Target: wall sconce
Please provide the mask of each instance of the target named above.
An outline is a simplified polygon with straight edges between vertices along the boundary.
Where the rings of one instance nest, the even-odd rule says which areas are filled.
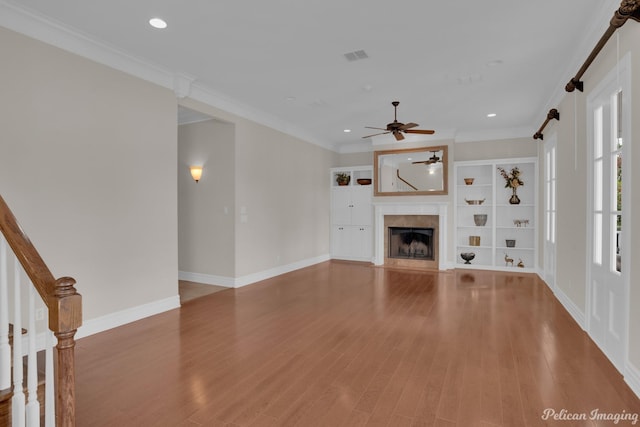
[[[194,179],[196,183],[199,181],[202,175],[203,167],[201,166],[190,166],[190,170],[192,178]]]

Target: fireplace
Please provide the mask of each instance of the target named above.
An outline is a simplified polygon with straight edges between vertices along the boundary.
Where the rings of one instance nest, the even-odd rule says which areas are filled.
[[[398,202],[386,201],[374,201],[374,264],[395,267],[421,268],[445,270],[448,266],[447,259],[447,210],[448,202]],[[389,228],[397,228],[414,229],[413,234],[422,229],[431,229],[430,241],[431,252],[422,247],[422,242],[427,242],[429,232],[421,232],[422,236],[415,236],[413,248],[418,250],[412,250],[409,257],[396,257],[390,256],[389,242],[394,239]],[[424,256],[419,252],[424,251]]]
[[[434,260],[434,253],[433,240],[434,228],[408,227],[388,227],[388,258],[405,259],[430,260]]]

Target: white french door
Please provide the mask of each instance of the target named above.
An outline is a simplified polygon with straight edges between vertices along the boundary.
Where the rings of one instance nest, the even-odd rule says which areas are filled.
[[[622,232],[628,221],[628,188],[623,192],[623,184],[630,185],[625,168],[627,159],[625,141],[629,141],[630,115],[626,97],[630,65],[624,66],[624,61],[589,95],[587,104],[589,147],[589,180],[591,191],[589,199],[588,260],[587,308],[588,330],[593,339],[618,369],[623,370],[626,351],[628,324],[628,298],[629,276],[628,255],[625,250],[629,233]]]
[[[554,133],[544,145],[544,163],[545,167],[544,174],[544,270],[544,279],[550,288],[555,291],[556,263],[556,153],[557,139]]]

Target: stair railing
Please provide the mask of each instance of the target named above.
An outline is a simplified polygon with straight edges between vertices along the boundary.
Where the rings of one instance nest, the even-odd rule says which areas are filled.
[[[75,341],[74,336],[82,322],[81,295],[76,292],[74,279],[65,276],[56,280],[0,195],[0,392],[13,387],[11,400],[11,417],[13,426],[39,426],[41,415],[45,420],[45,426],[75,427]],[[46,384],[44,414],[40,414],[40,403],[37,397],[38,368],[36,351],[38,347],[36,332],[36,291],[46,308],[49,332],[43,334],[47,344],[40,344],[45,350]],[[27,359],[27,401],[25,399],[22,369],[24,354]],[[13,261],[13,289],[9,288],[9,261]],[[57,340],[56,350],[57,357],[54,365],[51,331]],[[27,336],[23,339],[23,308],[27,319]],[[9,324],[11,318],[13,325],[13,346],[9,342]],[[25,292],[22,278],[26,275],[30,284]],[[9,307],[10,290],[13,294],[13,308]],[[23,292],[28,295],[27,302],[22,300]]]

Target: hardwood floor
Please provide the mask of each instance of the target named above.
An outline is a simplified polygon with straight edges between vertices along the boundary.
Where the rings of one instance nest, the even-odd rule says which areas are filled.
[[[592,410],[615,414],[640,414],[640,403],[613,367],[535,275],[475,271],[431,272],[377,268],[362,264],[331,261],[238,289],[229,289],[193,300],[179,309],[79,340],[76,354],[77,426],[408,426],[580,426],[631,425],[631,421],[597,421],[589,419]],[[546,408],[588,417],[581,421],[541,419]]]
[[[217,292],[227,289],[227,287],[205,284],[189,281],[179,280],[179,289],[180,303],[183,304],[194,299]]]

